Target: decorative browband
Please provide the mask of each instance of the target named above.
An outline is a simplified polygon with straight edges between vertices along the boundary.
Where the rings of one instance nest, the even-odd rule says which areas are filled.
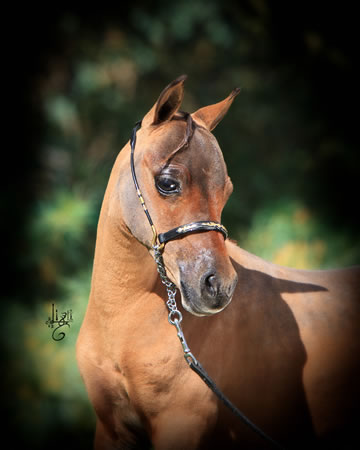
[[[192,233],[207,231],[217,231],[222,233],[225,239],[229,236],[226,228],[221,224],[216,222],[210,221],[201,221],[197,222],[194,222],[184,225],[178,227],[170,230],[167,232],[158,234],[159,244],[165,244],[170,241],[181,237],[187,234]]]

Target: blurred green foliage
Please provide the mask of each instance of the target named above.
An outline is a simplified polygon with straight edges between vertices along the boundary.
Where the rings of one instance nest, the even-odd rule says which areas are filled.
[[[277,264],[300,269],[322,269],[348,266],[358,261],[359,257],[359,242],[354,244],[354,238],[348,234],[338,233],[319,220],[311,210],[298,200],[291,198],[281,198],[280,200],[266,205],[255,213],[250,228],[245,232],[240,231],[237,237],[241,246],[251,252]]]
[[[355,77],[352,64],[355,52],[351,11],[328,8],[325,19],[320,5],[311,7],[305,2],[272,2],[268,0],[249,0],[241,2],[222,2],[214,0],[194,0],[174,2],[126,2],[108,9],[43,10],[40,21],[35,11],[18,23],[20,46],[14,50],[20,81],[16,86],[23,95],[23,154],[13,154],[17,170],[17,184],[11,183],[4,203],[9,215],[9,237],[14,270],[21,281],[13,284],[2,304],[2,340],[5,354],[7,394],[5,402],[11,425],[26,448],[60,447],[67,438],[78,449],[91,447],[94,419],[75,362],[75,342],[87,304],[98,214],[111,168],[117,154],[129,137],[133,124],[145,114],[166,84],[184,72],[188,74],[183,110],[191,111],[222,99],[236,86],[242,86],[242,92],[215,133],[222,148],[235,189],[224,211],[223,220],[233,238],[245,249],[276,263],[306,269],[342,266],[359,263],[360,247],[357,218],[353,211],[356,201],[359,155],[354,139],[355,121],[348,107],[351,96],[350,86]],[[45,324],[53,302],[61,311],[72,308],[74,320],[63,341],[55,342]]]

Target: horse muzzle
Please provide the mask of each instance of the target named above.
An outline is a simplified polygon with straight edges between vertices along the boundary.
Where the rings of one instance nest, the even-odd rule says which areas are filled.
[[[189,312],[198,316],[204,316],[216,314],[224,309],[231,302],[237,283],[237,275],[230,262],[230,266],[226,274],[214,267],[208,267],[200,273],[192,264],[180,265],[180,287],[182,306]]]

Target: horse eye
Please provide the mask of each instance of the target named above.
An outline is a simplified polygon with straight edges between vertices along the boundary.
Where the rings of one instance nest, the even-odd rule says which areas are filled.
[[[178,181],[174,179],[167,175],[160,175],[155,178],[155,184],[157,189],[160,193],[164,195],[168,195],[175,194],[180,192],[180,185]]]

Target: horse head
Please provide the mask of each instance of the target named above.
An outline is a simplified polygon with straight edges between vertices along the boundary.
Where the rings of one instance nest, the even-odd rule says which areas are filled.
[[[225,115],[239,90],[235,90],[223,101],[200,109],[192,114],[181,112],[180,108],[183,98],[185,75],[170,83],[163,91],[155,104],[142,120],[141,128],[137,131],[134,164],[141,193],[158,234],[181,225],[205,220],[214,223],[220,223],[222,210],[233,189],[219,145],[211,132]],[[224,235],[214,228],[209,231],[187,234],[166,243],[163,256],[169,278],[180,288],[182,306],[192,314],[201,316],[214,314],[224,309],[231,301],[237,281],[237,276],[226,250]],[[125,172],[121,171],[118,183],[118,189],[123,219],[127,228],[136,239],[151,250],[152,231],[141,207],[130,173],[130,165]]]

